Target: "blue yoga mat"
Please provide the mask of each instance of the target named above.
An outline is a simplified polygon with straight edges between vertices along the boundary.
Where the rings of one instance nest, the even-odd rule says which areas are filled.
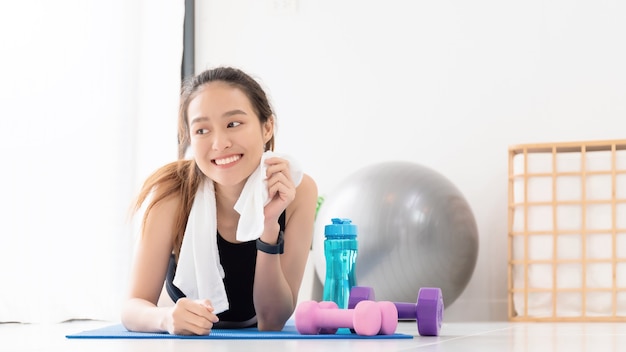
[[[288,323],[282,331],[261,332],[256,328],[232,329],[213,329],[209,335],[198,336],[176,335],[165,333],[151,333],[129,332],[123,325],[119,324],[96,329],[83,331],[78,333],[66,335],[66,338],[72,339],[76,339],[80,338],[85,339],[409,339],[414,337],[410,335],[402,334],[367,336],[362,336],[351,332],[347,329],[340,329],[336,334],[312,335],[302,335],[296,330],[295,326]]]

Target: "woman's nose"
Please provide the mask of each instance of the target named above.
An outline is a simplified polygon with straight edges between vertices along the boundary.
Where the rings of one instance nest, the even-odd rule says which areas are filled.
[[[215,150],[223,150],[230,147],[232,144],[229,136],[227,132],[225,131],[214,131],[213,135],[212,148]]]

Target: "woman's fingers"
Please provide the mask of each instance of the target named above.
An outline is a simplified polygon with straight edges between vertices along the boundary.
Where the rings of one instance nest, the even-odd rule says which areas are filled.
[[[277,221],[280,215],[295,198],[296,192],[296,188],[294,183],[292,180],[288,162],[284,159],[274,157],[266,159],[267,168],[266,172],[269,202],[264,209],[265,217],[266,221]]]
[[[282,201],[287,201],[289,202],[295,199],[295,187],[291,184],[286,184],[280,181],[276,181],[270,184],[268,181],[268,191],[270,199],[278,198]]]
[[[267,168],[266,171],[266,176],[269,180],[272,176],[277,175],[281,175],[291,182],[292,182],[291,178],[291,174],[289,166],[289,162],[287,160],[275,157],[266,159]]]
[[[172,315],[172,327],[169,329],[171,334],[178,334],[187,335],[191,334],[200,335],[204,335],[209,334],[213,326],[213,324],[219,321],[218,317],[213,313],[213,308],[208,300],[199,300],[193,301],[182,297],[175,305]]]
[[[288,197],[292,193],[295,197],[295,186],[291,178],[288,161],[278,158],[270,158],[266,161],[268,165],[266,173],[269,195],[272,200],[277,193],[281,199],[286,200],[292,197]]]
[[[270,202],[277,205],[272,206],[272,208],[276,207],[276,210],[280,212],[286,208],[288,204],[292,202],[295,198],[296,193],[296,189],[293,183],[281,176],[277,176],[275,173],[271,178],[267,180],[268,190],[268,195]],[[277,209],[279,208],[278,204],[283,209]]]
[[[289,167],[289,163],[284,159],[274,157],[266,159],[267,167],[267,171],[266,171],[268,190],[270,200],[273,200],[277,198],[281,201],[289,203],[295,198],[295,186],[291,178]]]

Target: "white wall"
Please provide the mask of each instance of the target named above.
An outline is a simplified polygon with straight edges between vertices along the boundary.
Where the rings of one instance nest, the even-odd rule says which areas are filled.
[[[626,125],[626,28],[626,3],[618,1],[526,1],[522,2],[484,1],[420,1],[250,0],[224,1],[198,0],[197,4],[196,71],[226,63],[241,67],[260,79],[270,94],[278,116],[278,149],[296,155],[317,182],[321,195],[330,192],[337,183],[362,166],[386,160],[408,160],[434,168],[458,186],[472,206],[479,227],[480,249],[476,270],[466,290],[446,312],[446,320],[505,320],[507,316],[506,284],[507,248],[507,146],[524,143],[613,139],[625,138]]]
[[[0,1],[0,159],[3,165],[0,175],[0,283],[0,322],[57,322],[72,319],[118,319],[121,302],[126,298],[134,232],[129,225],[129,208],[143,180],[159,166],[176,158],[176,127],[182,46],[183,5],[169,0],[113,1],[58,0]]]

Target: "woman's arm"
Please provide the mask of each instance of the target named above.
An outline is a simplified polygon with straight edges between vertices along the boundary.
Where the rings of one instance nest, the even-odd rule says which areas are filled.
[[[316,184],[308,175],[304,175],[302,181],[296,190],[294,199],[288,206],[286,210],[286,224],[284,232],[284,254],[269,254],[257,250],[257,259],[254,289],[254,301],[257,317],[259,330],[281,330],[288,319],[292,314],[297,303],[298,294],[311,245],[313,232],[318,193]],[[265,230],[261,238],[265,242],[275,245],[280,228],[277,221],[273,219],[270,223],[266,223]]]
[[[131,274],[130,291],[129,297],[123,306],[121,319],[124,326],[131,331],[150,332],[166,332],[180,334],[208,334],[217,318],[213,313],[209,301],[192,301],[184,298],[179,300],[174,307],[156,307],[162,289],[173,244],[173,227],[179,204],[179,199],[170,197],[160,202],[153,207],[147,217],[143,233],[137,245]]]

